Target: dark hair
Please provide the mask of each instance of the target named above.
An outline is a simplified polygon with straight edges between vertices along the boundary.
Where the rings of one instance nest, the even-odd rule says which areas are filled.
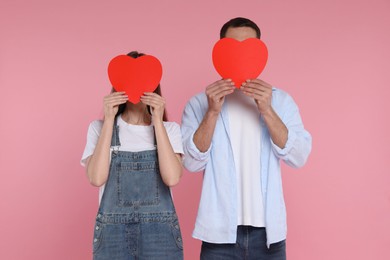
[[[252,21],[246,18],[238,17],[230,20],[223,25],[220,31],[220,39],[225,38],[227,30],[231,27],[235,28],[240,27],[248,27],[254,29],[256,32],[257,37],[259,40],[261,36],[261,32],[258,26]]]
[[[127,55],[133,58],[137,58],[145,55],[144,53],[140,53],[136,51],[133,51],[127,54]],[[126,103],[124,104],[119,105],[117,114],[115,115],[117,116],[124,112],[126,107]],[[154,93],[158,94],[158,95],[162,96],[160,83],[154,91]],[[164,109],[163,117],[163,121],[168,121],[168,119],[166,109]],[[147,110],[150,115],[151,115],[151,113],[150,106],[147,106]],[[115,92],[115,90],[113,87],[111,92]]]

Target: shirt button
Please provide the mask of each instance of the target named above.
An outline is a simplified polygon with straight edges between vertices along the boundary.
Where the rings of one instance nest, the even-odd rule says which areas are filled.
[[[179,226],[177,225],[174,226],[176,227],[174,228],[179,229]]]
[[[177,241],[181,242],[181,238],[180,237],[176,239],[179,240]]]
[[[94,240],[95,244],[98,240],[96,237]]]
[[[99,226],[96,226],[96,230],[99,230]]]

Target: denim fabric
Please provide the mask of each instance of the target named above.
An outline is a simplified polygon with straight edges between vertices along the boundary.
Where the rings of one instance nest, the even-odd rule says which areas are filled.
[[[260,228],[248,226],[238,226],[237,231],[237,242],[234,244],[216,244],[204,242],[202,244],[200,260],[273,260],[286,260],[286,247],[285,240],[272,244],[269,249],[267,246],[266,233],[265,228]]]
[[[96,219],[93,244],[93,255],[95,260],[146,259],[183,259],[183,244],[178,220],[172,200],[170,190],[163,182],[159,172],[156,150],[136,152],[122,152],[114,149],[111,159],[110,172]],[[115,122],[112,141],[112,147],[118,147],[120,143],[117,126]]]

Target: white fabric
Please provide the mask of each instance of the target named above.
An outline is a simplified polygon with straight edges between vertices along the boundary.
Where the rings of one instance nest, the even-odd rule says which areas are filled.
[[[251,98],[244,95],[240,90],[237,90],[227,97],[227,106],[229,119],[230,137],[232,147],[237,181],[238,205],[238,225],[246,225],[258,227],[265,227],[263,200],[261,186],[261,163],[259,159],[261,152],[261,127],[259,121],[259,113],[255,101]]]
[[[136,152],[148,150],[155,150],[156,148],[154,140],[154,130],[152,125],[146,126],[134,125],[126,123],[119,115],[118,117],[117,124],[119,127],[119,134],[120,144],[119,151],[123,151]],[[91,122],[88,129],[87,138],[87,142],[80,163],[85,166],[87,158],[92,155],[97,144],[103,124],[103,120],[96,120]],[[166,131],[174,152],[179,154],[183,154],[183,150],[180,126],[175,122],[163,122]],[[100,203],[104,190],[104,185],[99,188],[99,203]],[[113,149],[111,147],[110,156]]]

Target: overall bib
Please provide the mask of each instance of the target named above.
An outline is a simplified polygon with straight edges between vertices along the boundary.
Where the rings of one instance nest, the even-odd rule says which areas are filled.
[[[93,244],[93,259],[98,260],[139,259],[165,259],[170,260],[183,259],[183,245],[178,220],[172,200],[170,190],[163,182],[160,174],[157,153],[156,149],[138,152],[128,152],[116,150],[120,145],[118,127],[115,120],[111,144],[115,149],[112,153],[109,174],[96,219]]]

